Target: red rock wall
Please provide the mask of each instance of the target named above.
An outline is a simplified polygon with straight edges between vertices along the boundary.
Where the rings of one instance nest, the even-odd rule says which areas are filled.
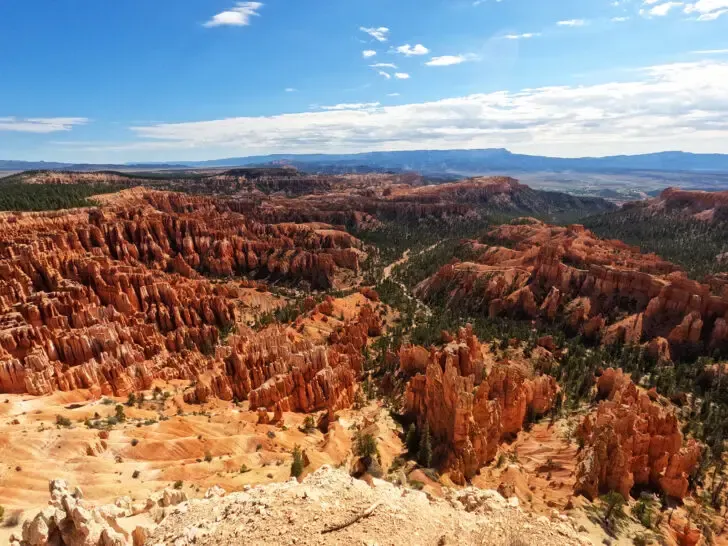
[[[426,299],[443,294],[451,305],[467,305],[472,311],[488,312],[490,316],[507,315],[552,320],[563,319],[571,328],[592,339],[600,339],[605,343],[643,343],[659,337],[667,339],[673,352],[700,343],[709,353],[716,349],[728,350],[728,292],[717,296],[709,285],[687,279],[674,265],[650,254],[640,254],[638,250],[618,241],[600,240],[582,226],[553,227],[531,219],[528,223],[500,226],[488,234],[489,239],[513,247],[491,246],[471,242],[469,247],[480,255],[476,261],[448,264],[417,287],[417,294]]]
[[[431,353],[425,372],[414,376],[408,384],[405,395],[405,411],[416,417],[421,430],[426,422],[431,431],[436,456],[443,461],[443,468],[450,470],[456,479],[468,479],[474,476],[477,470],[495,457],[499,445],[504,437],[520,431],[529,412],[535,416],[544,414],[551,408],[559,388],[551,376],[531,376],[527,365],[504,362],[495,364],[483,354],[483,349],[471,331],[463,329],[459,334],[457,340],[442,350]],[[410,348],[403,353],[409,357],[414,353]]]
[[[693,440],[684,441],[676,416],[670,409],[655,402],[645,393],[640,391],[622,371],[609,368],[598,378],[597,387],[599,395],[603,399],[594,412],[584,418],[577,432],[584,444],[579,456],[576,479],[576,491],[592,499],[609,490],[619,491],[626,499],[635,485],[651,486],[673,497],[683,498],[688,492],[688,476],[696,468],[701,452],[701,446]]]
[[[208,365],[199,353],[212,354],[218,342],[219,330],[234,324],[240,289],[233,283],[211,283],[201,275],[224,276],[250,274],[308,282],[315,287],[333,286],[337,270],[358,268],[360,241],[327,225],[263,224],[231,211],[221,200],[158,192],[134,190],[120,194],[107,207],[46,213],[0,215],[0,392],[25,392],[42,395],[57,390],[88,388],[101,393],[122,395],[148,386],[154,378],[193,378]],[[174,356],[178,354],[186,355],[182,365]]]

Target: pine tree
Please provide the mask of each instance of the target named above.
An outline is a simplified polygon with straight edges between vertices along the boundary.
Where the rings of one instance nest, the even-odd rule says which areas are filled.
[[[419,445],[419,439],[416,427],[414,423],[412,423],[409,428],[405,440],[408,452],[411,456],[415,455],[418,451]]]
[[[299,445],[295,445],[293,452],[293,460],[291,466],[291,476],[297,478],[301,476],[304,470],[304,462],[303,455],[301,449]]]
[[[419,464],[425,467],[430,467],[432,463],[432,449],[429,425],[426,423],[420,442],[417,458]]]

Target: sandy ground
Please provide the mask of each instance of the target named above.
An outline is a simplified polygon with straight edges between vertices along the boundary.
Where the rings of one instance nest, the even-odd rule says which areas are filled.
[[[142,408],[124,406],[126,422],[113,426],[105,440],[100,437],[100,431],[87,427],[83,422],[97,413],[102,417],[112,416],[120,399],[88,401],[86,392],[57,393],[47,397],[8,395],[0,396],[0,502],[7,516],[20,511],[30,513],[47,504],[49,479],[63,478],[72,486],[80,486],[86,498],[98,504],[110,502],[123,495],[140,500],[180,480],[189,497],[201,496],[210,486],[219,485],[228,491],[241,490],[244,485],[285,481],[289,479],[293,447],[300,444],[310,460],[309,472],[324,464],[345,465],[351,463],[351,438],[357,424],[366,418],[375,422],[381,452],[386,466],[402,449],[396,427],[383,409],[374,404],[359,412],[342,411],[326,436],[317,430],[309,433],[301,431],[305,414],[285,413],[281,425],[258,425],[256,413],[227,402],[215,401],[202,407],[185,405],[181,398],[182,382],[162,387],[173,395],[165,402],[151,400],[152,392],[148,391]],[[71,420],[70,427],[56,425],[58,415]],[[0,527],[0,543],[12,532],[12,528]],[[177,415],[177,406],[183,407],[183,415]]]

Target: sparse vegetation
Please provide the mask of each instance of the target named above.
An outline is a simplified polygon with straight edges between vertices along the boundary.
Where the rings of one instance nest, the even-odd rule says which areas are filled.
[[[426,423],[421,437],[419,443],[419,449],[417,455],[417,460],[420,465],[429,468],[432,464],[432,445],[429,425]]]
[[[293,451],[293,460],[291,466],[290,472],[291,476],[297,478],[301,476],[304,470],[304,460],[303,455],[301,449],[299,445],[295,445]]]
[[[354,438],[354,454],[359,457],[366,458],[372,458],[378,455],[378,451],[377,440],[373,435],[368,433],[364,434],[357,432]]]
[[[67,428],[71,426],[72,424],[71,420],[68,418],[61,415],[57,415],[56,418],[56,423],[58,426]]]

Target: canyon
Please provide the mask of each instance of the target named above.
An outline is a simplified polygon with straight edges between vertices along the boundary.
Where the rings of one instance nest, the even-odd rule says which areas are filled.
[[[305,528],[320,542],[357,539],[394,533],[383,514],[405,506],[423,534],[438,544],[457,539],[444,523],[434,527],[414,512],[468,521],[468,544],[485,540],[483,533],[531,526],[546,544],[598,544],[607,528],[587,516],[613,490],[633,505],[642,488],[670,499],[676,516],[658,527],[671,544],[694,544],[708,536],[687,510],[711,484],[695,479],[709,449],[682,421],[703,393],[658,393],[649,376],[684,365],[686,358],[724,354],[728,348],[728,284],[721,275],[691,280],[679,265],[565,220],[585,214],[616,214],[614,205],[602,200],[534,190],[509,177],[480,177],[435,185],[416,174],[309,175],[286,167],[191,173],[158,177],[117,173],[36,172],[14,176],[11,183],[54,188],[90,184],[109,187],[80,208],[38,212],[0,212],[0,490],[0,504],[16,523],[0,531],[11,544],[142,544],[233,543],[242,531],[222,513],[244,516],[259,543],[277,543],[280,529],[306,543]],[[588,349],[638,346],[654,363],[654,370],[629,374],[607,359],[583,373],[581,400],[562,379],[574,362],[568,340],[578,339]],[[362,510],[377,506],[351,529],[322,532],[318,523],[296,525],[297,517],[329,518],[321,503],[344,499]],[[468,231],[449,260],[409,291],[400,272],[444,247],[445,234]],[[660,200],[712,222],[722,199],[669,190],[646,206],[661,215]],[[455,308],[459,320],[416,343],[418,331]],[[527,336],[483,334],[483,323],[527,325]],[[697,381],[719,391],[722,365],[707,363]],[[409,431],[432,451],[426,462],[409,448]],[[564,335],[554,337],[541,329],[555,327]],[[334,519],[347,519],[338,507]],[[299,457],[302,471],[292,475]]]

